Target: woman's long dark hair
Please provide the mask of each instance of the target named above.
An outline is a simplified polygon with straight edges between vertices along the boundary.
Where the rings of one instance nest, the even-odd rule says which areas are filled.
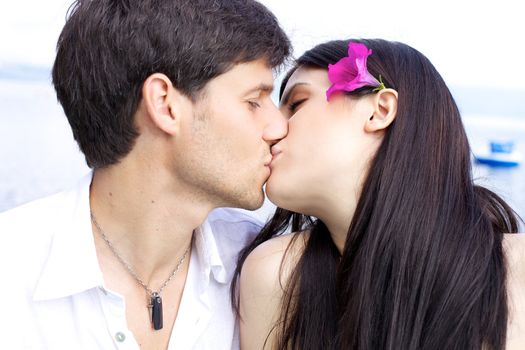
[[[457,349],[505,349],[508,312],[506,289],[506,266],[502,245],[503,233],[518,232],[518,218],[509,206],[494,193],[473,183],[471,171],[471,152],[457,106],[442,78],[425,56],[407,45],[381,40],[354,40],[363,43],[374,52],[368,59],[368,69],[375,78],[381,76],[386,86],[399,91],[397,117],[387,131],[377,153],[372,161],[350,226],[342,255],[337,250],[324,223],[319,220],[312,221],[300,214],[279,209],[252,244],[241,253],[237,270],[238,275],[247,256],[255,247],[274,236],[281,234],[291,225],[294,231],[305,229],[312,230],[304,252],[285,289],[280,321],[274,330],[278,332],[278,349],[360,349],[364,350]],[[348,41],[332,41],[315,47],[298,59],[297,66],[325,68],[347,55]],[[373,93],[369,87],[351,94]],[[236,300],[234,279],[231,296]]]

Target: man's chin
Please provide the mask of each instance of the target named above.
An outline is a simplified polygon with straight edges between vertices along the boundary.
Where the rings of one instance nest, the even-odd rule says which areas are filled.
[[[262,207],[262,206],[264,202],[264,198],[262,195],[262,198],[257,200],[252,201],[243,206],[243,209],[250,210],[256,210]]]
[[[215,207],[227,207],[243,209],[252,211],[261,208],[264,203],[265,198],[262,189],[258,193],[254,193],[250,194],[245,193],[243,196],[230,197],[229,199],[221,201],[221,203],[217,203]]]
[[[238,207],[246,210],[256,210],[262,207],[263,206],[265,197],[264,198],[264,193],[261,188],[257,194],[255,193],[248,198],[248,196],[242,200],[238,203]]]

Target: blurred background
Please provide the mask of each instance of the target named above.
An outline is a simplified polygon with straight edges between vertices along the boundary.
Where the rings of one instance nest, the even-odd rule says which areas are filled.
[[[476,181],[494,190],[506,199],[521,216],[525,218],[525,68],[525,47],[522,36],[521,7],[518,0],[482,1],[458,1],[454,0],[428,1],[405,0],[391,1],[360,1],[338,0],[325,1],[289,0],[266,0],[261,1],[274,12],[294,44],[296,57],[316,44],[330,39],[359,38],[382,38],[405,42],[425,54],[434,64],[449,86],[460,108],[474,154],[484,165],[473,159]],[[74,140],[50,82],[50,70],[54,59],[56,42],[71,1],[57,0],[15,2],[7,0],[0,3],[0,212],[31,200],[69,187],[89,171]],[[264,220],[273,208],[270,202],[254,214]]]

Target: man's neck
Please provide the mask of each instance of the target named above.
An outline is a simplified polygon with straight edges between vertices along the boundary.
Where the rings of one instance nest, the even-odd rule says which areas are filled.
[[[201,224],[212,208],[211,204],[197,201],[187,189],[173,181],[168,174],[163,174],[161,169],[156,169],[154,173],[148,173],[147,169],[131,169],[123,163],[116,166],[95,171],[90,191],[90,204],[92,212],[100,226],[123,259],[129,264],[145,283],[154,286],[162,284],[191,243],[193,230]],[[95,240],[99,245],[103,242],[96,228],[94,227]]]

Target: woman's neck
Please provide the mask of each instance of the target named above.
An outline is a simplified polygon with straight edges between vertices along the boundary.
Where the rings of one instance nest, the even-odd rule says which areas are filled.
[[[324,207],[329,209],[328,210],[324,210],[316,216],[326,225],[333,241],[340,253],[342,254],[348,233],[355,209],[355,205],[348,203],[344,206],[339,205],[336,207]]]

